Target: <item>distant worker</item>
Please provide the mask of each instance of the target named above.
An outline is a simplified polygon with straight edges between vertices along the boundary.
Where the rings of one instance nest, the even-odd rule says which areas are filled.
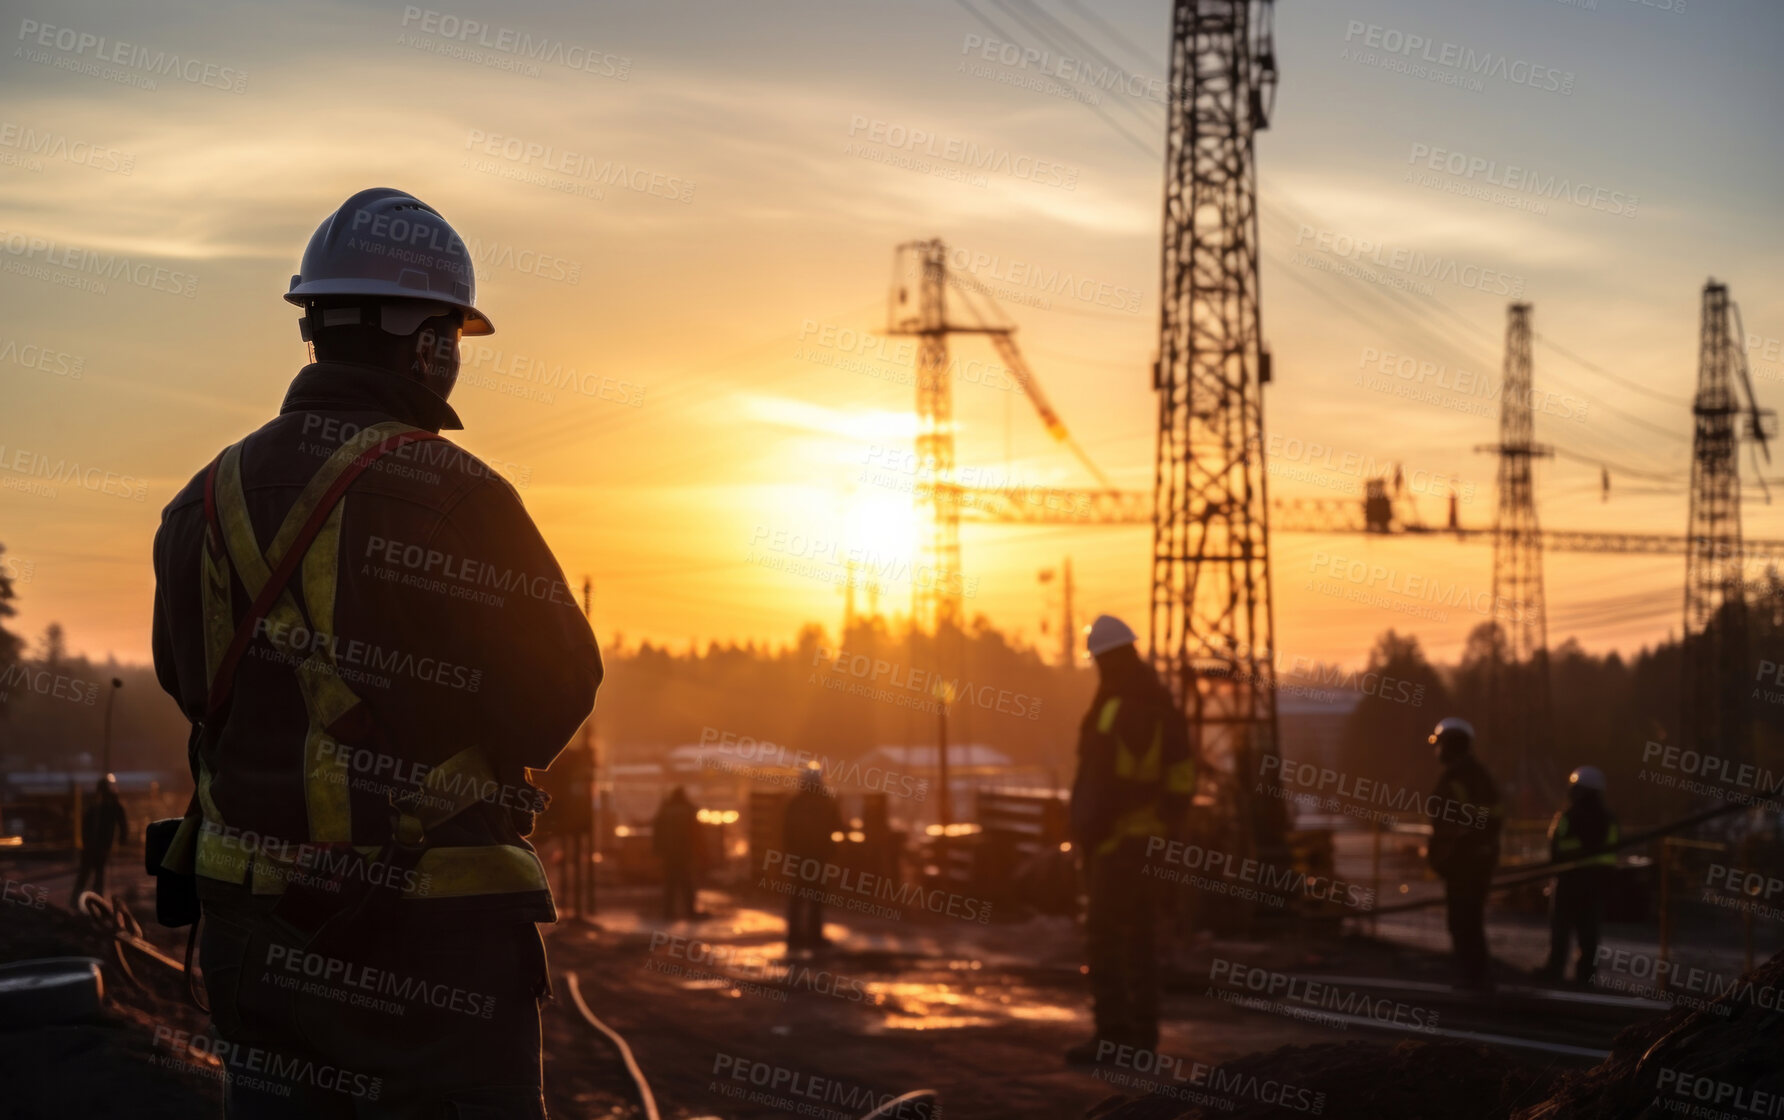
[[[1486,903],[1499,852],[1499,837],[1503,822],[1503,807],[1496,783],[1472,751],[1475,730],[1467,720],[1450,716],[1440,721],[1429,738],[1444,768],[1426,809],[1433,830],[1427,854],[1431,868],[1444,879],[1449,933],[1462,987],[1487,993],[1495,988],[1485,930]]]
[[[797,866],[807,860],[816,860],[818,866],[826,869],[835,850],[842,823],[833,795],[824,785],[821,770],[813,763],[807,766],[800,777],[800,790],[788,802],[783,817],[783,846],[788,866]],[[787,906],[787,939],[789,951],[818,949],[826,944],[823,928],[823,896],[826,884],[832,877],[826,874],[807,876],[802,874],[793,878]]]
[[[548,767],[591,710],[603,667],[593,635],[552,554],[511,484],[438,433],[463,426],[447,399],[458,377],[460,336],[493,333],[476,302],[471,250],[437,211],[405,192],[380,187],[355,193],[314,232],[284,299],[302,308],[299,328],[314,357],[293,379],[277,416],[221,453],[166,506],[155,542],[154,659],[159,681],[195,725],[188,757],[197,791],[160,865],[171,874],[194,873],[203,915],[200,957],[217,1035],[240,1052],[272,1055],[271,1066],[333,1071],[327,1078],[231,1077],[224,1086],[226,1117],[543,1115],[539,1002],[551,989],[537,923],[557,920],[548,878],[527,836],[545,799],[525,775]],[[472,1014],[462,999],[367,999],[337,983],[308,981],[323,973],[393,977],[403,990],[475,993]],[[263,384],[264,374],[244,366],[245,383]]]
[[[1087,1065],[1110,1053],[1103,1043],[1155,1051],[1159,1040],[1155,881],[1143,873],[1149,837],[1181,835],[1194,794],[1196,775],[1185,721],[1152,668],[1139,657],[1134,631],[1118,618],[1102,614],[1088,627],[1087,648],[1096,661],[1100,686],[1080,726],[1078,766],[1071,794],[1070,819],[1072,843],[1080,859],[1088,900],[1086,921],[1087,951],[1094,1006],[1094,1037],[1067,1050],[1067,1061]]]
[[[680,914],[691,919],[699,916],[694,875],[698,824],[696,812],[683,787],[677,786],[665,797],[654,817],[652,839],[653,849],[661,862],[664,881],[664,918],[673,921]]]
[[[1553,983],[1561,980],[1571,939],[1577,938],[1579,954],[1574,969],[1575,981],[1584,987],[1592,982],[1605,897],[1617,861],[1613,849],[1620,839],[1618,824],[1605,805],[1605,775],[1596,767],[1580,766],[1569,777],[1569,806],[1554,817],[1549,831],[1550,859],[1554,863],[1584,862],[1557,875],[1550,903],[1550,952],[1546,963],[1534,972],[1538,979]]]
[[[96,783],[94,800],[83,809],[81,824],[81,853],[70,904],[75,907],[90,878],[94,893],[104,895],[107,864],[114,844],[124,845],[127,832],[126,813],[118,796],[115,776],[107,773]]]

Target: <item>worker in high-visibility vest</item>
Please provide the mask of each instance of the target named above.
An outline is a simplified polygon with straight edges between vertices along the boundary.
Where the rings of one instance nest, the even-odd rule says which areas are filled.
[[[1571,939],[1578,941],[1578,955],[1573,972],[1576,982],[1584,987],[1592,982],[1605,897],[1616,862],[1615,847],[1620,839],[1619,826],[1605,804],[1605,775],[1596,767],[1580,766],[1569,775],[1569,807],[1555,815],[1548,833],[1551,862],[1576,865],[1558,873],[1551,893],[1550,950],[1546,963],[1534,972],[1538,979],[1552,983],[1561,980]]]
[[[236,1055],[261,1054],[256,1076],[225,1079],[227,1118],[467,1116],[544,1117],[539,1004],[551,988],[537,923],[556,921],[550,885],[527,835],[545,799],[525,773],[548,767],[591,710],[603,667],[592,632],[549,548],[508,481],[437,433],[463,427],[447,399],[458,377],[460,337],[494,330],[476,303],[472,253],[438,211],[403,191],[381,188],[357,192],[316,229],[285,299],[301,307],[300,334],[314,349],[272,419],[220,454],[166,505],[155,541],[154,660],[159,681],[194,724],[188,756],[197,791],[159,862],[164,882],[190,880],[203,914],[198,952],[216,1031]]]
[[[1155,881],[1144,873],[1149,839],[1181,835],[1195,789],[1196,773],[1185,722],[1154,670],[1138,656],[1135,634],[1122,620],[1103,614],[1089,626],[1086,645],[1097,666],[1100,684],[1080,728],[1078,767],[1071,795],[1071,834],[1084,876],[1088,903],[1086,919],[1087,951],[1094,1004],[1094,1037],[1067,1050],[1067,1061],[1083,1064],[1108,1056],[1111,1044],[1156,1051],[1159,1037]]]

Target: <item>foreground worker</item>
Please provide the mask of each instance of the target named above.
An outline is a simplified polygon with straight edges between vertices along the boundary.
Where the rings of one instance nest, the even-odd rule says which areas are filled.
[[[1496,783],[1472,751],[1475,735],[1470,722],[1451,716],[1440,721],[1429,738],[1444,768],[1427,807],[1432,829],[1428,855],[1430,866],[1444,880],[1449,933],[1462,987],[1487,993],[1495,988],[1485,930],[1486,902],[1498,857],[1503,808]]]
[[[81,830],[81,852],[70,905],[75,906],[90,880],[93,892],[104,895],[106,870],[114,842],[122,846],[127,834],[127,817],[118,795],[116,777],[108,773],[97,781],[94,800],[82,811]]]
[[[808,859],[826,871],[843,824],[834,797],[824,784],[821,769],[814,763],[807,765],[801,775],[799,791],[788,801],[783,818],[783,845],[788,864],[803,867]],[[794,889],[789,893],[786,918],[788,950],[817,950],[827,943],[823,930],[823,898],[829,875],[821,873],[815,876],[798,876],[793,879]]]
[[[1088,900],[1086,922],[1087,950],[1094,1005],[1094,1037],[1067,1050],[1069,1062],[1088,1065],[1123,1045],[1156,1052],[1159,1036],[1155,882],[1142,872],[1149,837],[1179,835],[1195,790],[1195,769],[1189,748],[1186,724],[1153,670],[1138,656],[1135,633],[1120,619],[1102,614],[1088,628],[1087,647],[1097,666],[1100,684],[1080,728],[1078,767],[1072,790],[1070,812],[1072,841],[1081,861]]]
[[[225,1083],[227,1117],[543,1117],[538,1001],[551,990],[537,924],[557,918],[547,878],[526,836],[543,801],[525,770],[547,768],[591,709],[603,671],[595,640],[552,555],[510,484],[436,433],[463,427],[447,399],[457,379],[460,334],[489,334],[465,245],[439,213],[404,192],[378,188],[353,195],[315,231],[285,299],[304,308],[300,329],[315,357],[293,380],[276,417],[223,452],[167,505],[155,543],[154,657],[159,680],[195,724],[189,753],[197,794],[159,867],[194,872],[204,915],[199,953],[216,1031],[236,1055],[260,1055]]]
[[[653,850],[661,862],[663,877],[663,906],[665,919],[672,921],[681,916],[691,919],[699,916],[694,875],[697,828],[696,811],[682,786],[676,786],[663,800],[653,820],[652,839]]]
[[[1575,981],[1584,987],[1592,982],[1606,892],[1617,861],[1613,850],[1620,837],[1617,823],[1605,805],[1605,776],[1597,767],[1581,766],[1570,773],[1567,808],[1555,815],[1549,831],[1550,859],[1556,863],[1581,863],[1558,873],[1551,898],[1550,949],[1547,961],[1533,974],[1539,979],[1553,984],[1562,978],[1570,941],[1577,938],[1579,953],[1574,970]]]

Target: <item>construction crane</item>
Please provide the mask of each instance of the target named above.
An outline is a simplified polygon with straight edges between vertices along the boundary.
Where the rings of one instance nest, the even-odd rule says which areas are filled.
[[[986,335],[1014,378],[1019,382],[1048,433],[1071,451],[1100,486],[1092,495],[1114,495],[1114,486],[1073,437],[1014,341],[1017,329],[974,301],[971,287],[956,282],[949,271],[947,247],[940,238],[902,243],[896,248],[888,314],[888,335],[916,336],[918,512],[927,523],[920,570],[924,577],[913,581],[913,621],[937,634],[960,624],[963,581],[960,572],[959,528],[965,491],[956,481],[952,381],[949,341],[950,335]],[[977,321],[951,315],[947,295],[950,287],[960,294],[961,307]],[[973,491],[973,500],[1003,506],[996,492]],[[1058,491],[1079,502],[1081,492]]]

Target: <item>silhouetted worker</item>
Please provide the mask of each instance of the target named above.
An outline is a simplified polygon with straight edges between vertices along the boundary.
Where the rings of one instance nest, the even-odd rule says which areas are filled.
[[[75,906],[90,877],[94,893],[105,895],[105,880],[107,865],[114,842],[122,846],[127,834],[126,813],[118,796],[115,776],[107,774],[96,783],[94,799],[83,809],[81,824],[81,853],[70,904]]]
[[[816,860],[819,867],[827,867],[836,847],[835,835],[842,830],[842,822],[833,796],[825,787],[820,769],[813,763],[801,774],[800,789],[786,804],[783,821],[783,843],[786,859],[795,866],[806,860]],[[826,942],[823,930],[823,895],[829,875],[801,876],[792,878],[794,887],[787,900],[787,938],[789,951],[821,948]]]
[[[300,331],[316,359],[297,374],[276,417],[223,452],[167,505],[155,543],[154,655],[159,680],[195,725],[188,753],[197,791],[161,867],[194,872],[204,914],[199,950],[217,1033],[240,1052],[267,1054],[266,1072],[225,1084],[227,1117],[543,1116],[538,1002],[550,988],[538,923],[557,919],[546,873],[526,837],[543,802],[525,770],[547,768],[590,711],[603,672],[596,642],[555,560],[513,488],[487,465],[436,434],[463,426],[447,400],[458,374],[460,334],[489,335],[494,327],[476,306],[472,256],[439,212],[402,191],[380,188],[354,194],[315,231],[285,299],[303,308]],[[375,994],[346,982],[348,975],[388,979]],[[326,1074],[281,1079],[280,1067]]]
[[[698,917],[697,894],[694,882],[694,865],[698,827],[696,812],[683,787],[677,786],[665,797],[654,818],[652,839],[653,849],[661,862],[664,879],[664,917],[669,920],[676,919],[680,910],[689,918]]]
[[[1448,926],[1462,987],[1488,993],[1495,988],[1484,924],[1486,901],[1498,857],[1503,808],[1496,783],[1472,752],[1474,729],[1466,720],[1450,716],[1440,721],[1429,738],[1444,769],[1426,808],[1433,829],[1427,856],[1431,867],[1445,882]]]
[[[1597,767],[1580,766],[1569,777],[1569,806],[1554,817],[1549,831],[1550,859],[1557,863],[1585,860],[1584,865],[1558,873],[1551,898],[1550,949],[1546,963],[1534,972],[1537,978],[1552,983],[1561,980],[1571,939],[1577,937],[1579,954],[1573,971],[1576,982],[1582,986],[1591,984],[1605,898],[1617,858],[1612,848],[1620,841],[1618,825],[1604,803],[1605,776]]]
[[[1082,722],[1070,810],[1072,841],[1081,861],[1088,898],[1086,926],[1090,978],[1093,992],[1095,1037],[1066,1051],[1068,1062],[1091,1063],[1110,1053],[1102,1043],[1156,1050],[1159,1040],[1155,881],[1142,873],[1148,837],[1180,835],[1194,794],[1196,773],[1188,742],[1187,725],[1152,668],[1139,658],[1134,631],[1119,619],[1102,614],[1088,627],[1087,648],[1096,661],[1100,685]]]

